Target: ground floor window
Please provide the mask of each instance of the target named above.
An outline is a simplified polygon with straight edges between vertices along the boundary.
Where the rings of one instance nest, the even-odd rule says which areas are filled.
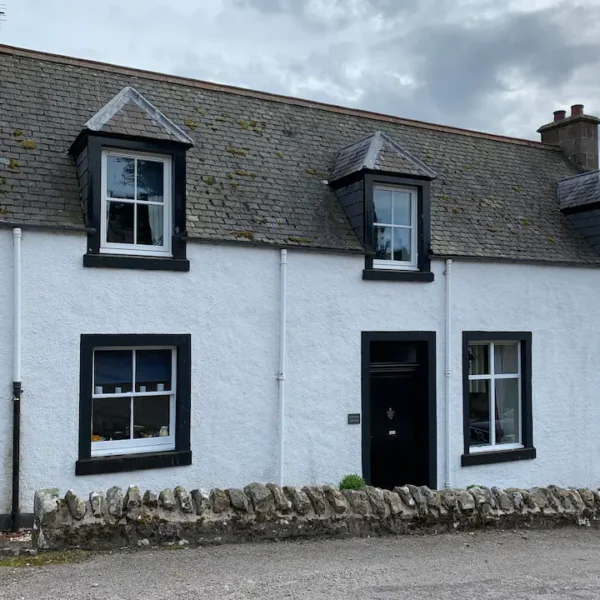
[[[80,426],[80,458],[77,464],[76,472],[104,472],[161,466],[176,466],[191,460],[189,427],[190,411],[191,342],[189,335],[83,335],[81,339]]]
[[[166,450],[175,448],[174,425],[176,416],[175,401],[177,387],[176,372],[177,350],[173,347],[159,348],[103,348],[93,349],[93,380],[91,454],[93,456]]]
[[[464,435],[465,439],[463,465],[497,462],[536,457],[532,442],[531,377],[531,334],[527,332],[465,332],[463,336]]]

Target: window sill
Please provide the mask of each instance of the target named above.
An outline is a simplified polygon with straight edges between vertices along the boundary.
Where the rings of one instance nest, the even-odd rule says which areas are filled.
[[[502,451],[479,452],[467,454],[463,454],[461,458],[461,466],[472,466],[505,462],[536,459],[536,449],[532,447],[526,448]]]
[[[189,260],[185,259],[164,258],[149,256],[132,256],[109,254],[85,254],[83,257],[83,263],[84,267],[111,268],[126,269],[157,270],[187,272],[190,270]]]
[[[138,470],[184,466],[188,466],[192,464],[192,455],[191,451],[169,451],[166,452],[126,455],[99,457],[85,459],[81,459],[76,462],[75,471],[75,476],[122,472]]]
[[[393,270],[373,269],[363,269],[363,280],[396,281],[419,282],[427,283],[434,281],[434,273],[430,272]]]

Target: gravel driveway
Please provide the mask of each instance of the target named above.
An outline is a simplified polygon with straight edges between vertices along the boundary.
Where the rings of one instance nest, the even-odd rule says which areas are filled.
[[[562,530],[527,532],[488,532],[464,534],[253,544],[195,549],[128,551],[91,555],[80,563],[40,567],[0,568],[0,599],[67,600],[191,599],[208,598],[219,600],[254,598],[279,600],[285,598],[386,600],[391,599],[481,600],[491,598],[562,600],[600,598],[600,531],[571,528]]]

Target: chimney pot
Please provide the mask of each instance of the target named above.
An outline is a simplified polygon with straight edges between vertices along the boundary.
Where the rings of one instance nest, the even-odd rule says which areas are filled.
[[[556,110],[558,111],[554,111],[554,122],[557,122],[562,120],[565,119],[566,115],[566,111],[564,110]]]
[[[581,115],[584,114],[584,105],[582,104],[576,104],[571,106],[571,116]]]

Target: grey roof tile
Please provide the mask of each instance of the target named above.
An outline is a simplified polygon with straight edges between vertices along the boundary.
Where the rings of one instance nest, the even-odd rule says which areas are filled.
[[[190,237],[217,241],[260,242],[276,245],[299,243],[310,247],[359,252],[362,248],[331,188],[322,182],[330,175],[338,150],[379,131],[437,175],[432,184],[432,252],[438,255],[475,256],[513,260],[538,260],[600,265],[600,258],[559,210],[555,194],[556,182],[578,172],[558,151],[542,145],[379,116],[181,79],[0,47],[0,220],[74,226],[83,224],[74,159],[67,152],[85,122],[125,87],[133,87],[195,142],[188,152],[187,172],[188,232]],[[383,168],[406,168],[392,164],[395,154],[383,148]],[[134,118],[127,107],[124,123]]]
[[[557,192],[560,209],[563,210],[579,206],[583,206],[598,202],[600,202],[600,170],[584,173],[557,181]]]
[[[403,175],[425,177],[432,179],[436,177],[436,173],[420,160],[404,149],[385,133],[378,131],[339,150],[329,177],[329,182],[335,182],[349,175],[365,170],[378,170]]]
[[[130,135],[162,140],[176,141],[192,145],[193,141],[183,130],[176,125],[155,107],[134,88],[126,86],[85,123],[84,128],[95,131],[108,132],[115,134]]]

